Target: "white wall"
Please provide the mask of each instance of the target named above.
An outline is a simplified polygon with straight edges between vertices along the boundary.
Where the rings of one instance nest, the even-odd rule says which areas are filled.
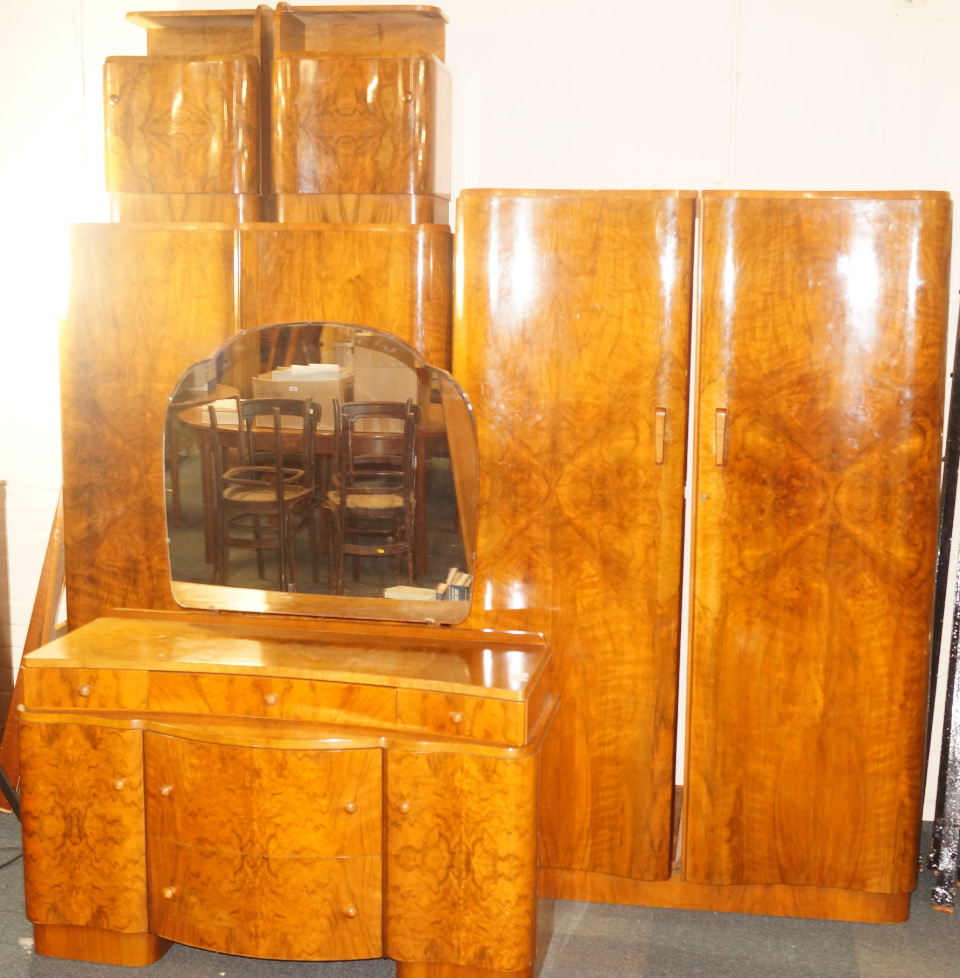
[[[942,189],[960,195],[960,0],[626,0],[440,0],[449,19],[447,60],[454,79],[453,193],[470,186],[593,188]],[[8,640],[18,661],[59,486],[56,331],[66,285],[62,241],[66,221],[107,219],[102,169],[101,66],[106,55],[144,53],[144,33],[123,20],[129,4],[120,0],[47,0],[42,14],[28,4],[7,4],[0,62],[0,130],[5,136],[0,165],[7,218],[0,245],[4,381],[0,388],[0,480],[6,479],[11,614]],[[234,8],[237,0],[161,3],[160,8]]]

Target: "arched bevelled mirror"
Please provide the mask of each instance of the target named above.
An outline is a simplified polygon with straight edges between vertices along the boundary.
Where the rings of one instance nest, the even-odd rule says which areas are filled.
[[[464,620],[469,610],[475,541],[477,490],[477,446],[471,408],[461,389],[447,373],[425,364],[413,349],[385,332],[347,324],[311,322],[264,326],[242,332],[183,373],[169,400],[165,433],[167,528],[173,596],[183,607],[270,613],[453,623]],[[335,439],[334,401],[346,412],[350,405],[378,402],[412,406],[413,421],[373,419],[358,422],[350,451],[377,459],[366,484],[385,488],[372,499],[413,499],[406,515],[413,532],[404,538],[401,525],[354,511],[339,533],[337,503],[347,439]],[[312,441],[303,439],[303,417],[256,415],[248,428],[237,418],[244,401],[257,398],[308,399],[320,411]],[[276,513],[267,504],[276,498],[276,465],[290,472],[292,491],[297,510],[287,508],[286,581],[282,581]],[[246,465],[258,466],[266,488],[242,499],[260,497],[255,506],[237,508],[229,474]],[[404,424],[416,463],[406,471],[413,492],[391,494],[389,465],[403,471]],[[355,556],[348,541],[370,547],[373,553]],[[301,453],[311,442],[314,458],[311,472]],[[392,552],[406,538],[412,554]],[[359,506],[360,496],[345,497]]]

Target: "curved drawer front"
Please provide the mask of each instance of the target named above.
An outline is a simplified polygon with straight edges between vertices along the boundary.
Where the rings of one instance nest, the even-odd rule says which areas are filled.
[[[24,684],[24,701],[27,708],[56,709],[141,710],[146,708],[148,696],[148,673],[129,670],[62,668],[27,669],[23,670]]]
[[[365,856],[342,859],[310,858],[269,858],[180,845],[151,835],[148,840],[150,930],[155,934],[180,943],[231,954],[289,960],[348,960],[381,956],[381,857]]]
[[[230,747],[147,733],[145,739],[148,831],[158,837],[195,846],[270,857],[337,857],[379,854],[382,848],[381,816],[382,755],[379,749],[317,751]]]
[[[232,716],[259,717],[352,725],[394,726],[396,717],[395,691],[391,688],[345,683],[253,676],[154,672],[149,675],[149,706],[151,710]]]
[[[527,742],[526,721],[526,707],[524,703],[461,695],[401,689],[397,691],[397,729],[454,736],[521,746]]]

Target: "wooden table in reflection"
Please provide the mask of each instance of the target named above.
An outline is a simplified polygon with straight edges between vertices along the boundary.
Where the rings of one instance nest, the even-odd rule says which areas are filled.
[[[448,450],[442,405],[431,404],[425,420],[417,428],[416,512],[414,534],[414,558],[417,575],[427,570],[427,463],[434,456]],[[215,563],[216,551],[214,530],[215,490],[210,462],[210,429],[207,409],[196,406],[179,411],[178,416],[182,424],[192,432],[200,447],[206,561],[211,564]],[[335,451],[334,431],[317,429],[315,447],[318,464],[317,477],[318,485],[323,492],[328,482],[330,463]],[[235,449],[238,445],[239,425],[217,422],[218,434],[223,447]],[[274,434],[273,428],[254,426],[254,448],[272,449]],[[402,432],[370,432],[364,434],[364,438],[396,441],[399,454]],[[295,428],[284,433],[284,447],[295,453],[299,448],[300,431]]]

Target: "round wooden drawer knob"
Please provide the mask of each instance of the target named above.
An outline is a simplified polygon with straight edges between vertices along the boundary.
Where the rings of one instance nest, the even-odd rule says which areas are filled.
[[[350,918],[355,918],[358,914],[358,908],[354,905],[350,904],[343,908],[343,913],[345,917]]]
[[[122,791],[126,785],[124,779],[119,779],[114,782],[114,786],[117,791]]]
[[[409,813],[411,807],[409,801],[404,801],[398,804],[398,809],[401,813],[405,814]]]
[[[78,689],[78,693],[80,696],[85,698],[89,696],[91,691],[91,688],[89,684],[82,684]]]
[[[344,811],[349,814],[354,814],[357,809],[357,805],[355,801],[351,800],[344,804]]]
[[[271,693],[264,696],[264,701],[266,705],[271,706],[276,705],[278,698],[276,693]]]
[[[452,722],[456,725],[460,725],[464,720],[464,716],[462,712],[455,711],[450,714],[450,718]]]
[[[169,797],[173,790],[173,785],[163,785],[160,789],[160,795],[163,797]]]
[[[167,886],[162,889],[161,893],[163,898],[167,900],[172,899],[176,892],[176,888],[172,886]]]

